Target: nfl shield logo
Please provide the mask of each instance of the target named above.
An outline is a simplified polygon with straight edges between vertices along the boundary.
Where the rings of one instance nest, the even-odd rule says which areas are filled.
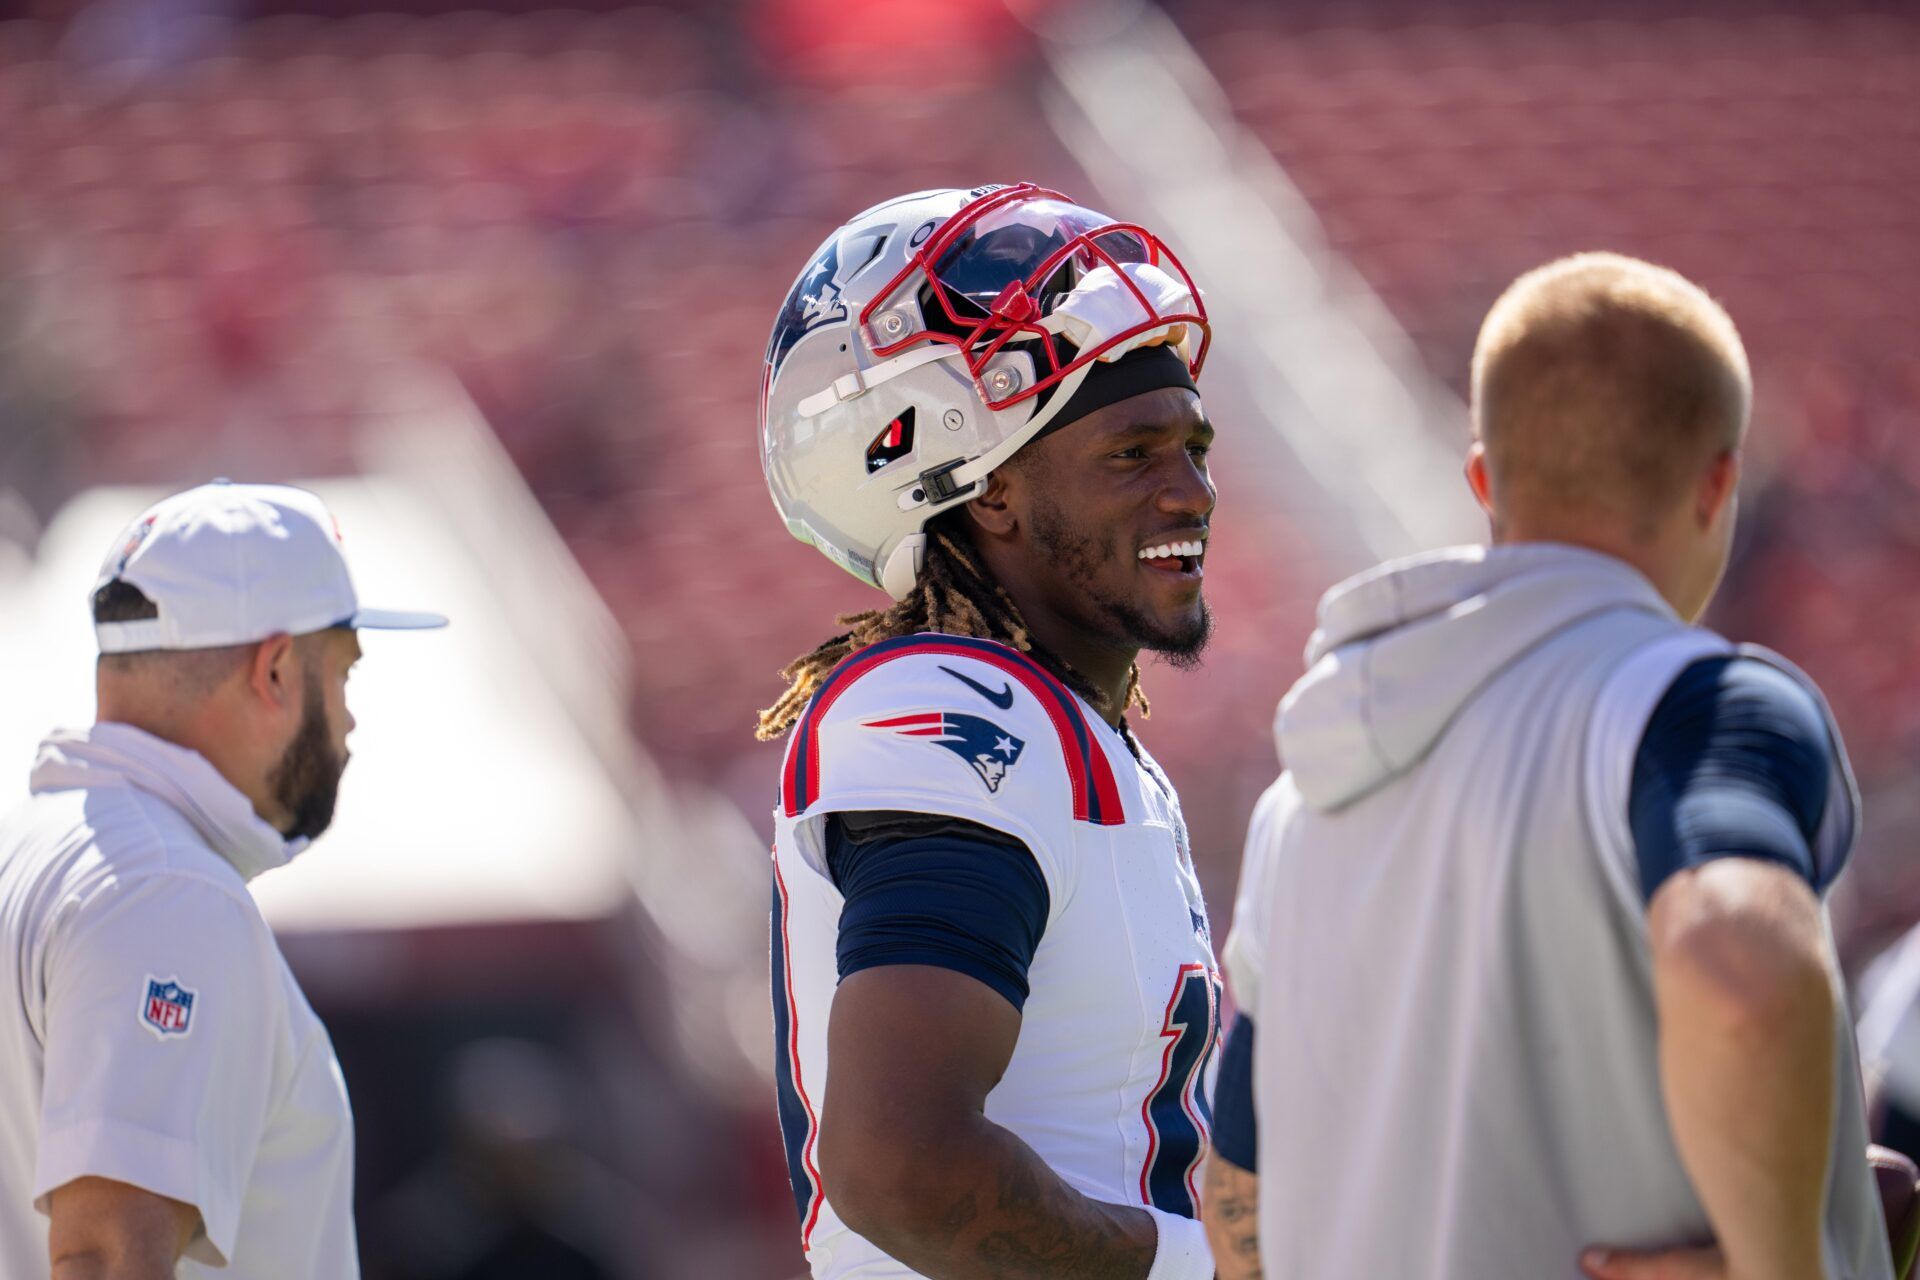
[[[176,977],[163,981],[149,976],[142,1008],[142,1021],[161,1038],[184,1035],[190,1031],[192,1010],[197,993],[180,985]]]

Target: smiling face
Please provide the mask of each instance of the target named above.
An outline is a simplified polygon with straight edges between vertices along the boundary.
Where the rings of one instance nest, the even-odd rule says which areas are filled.
[[[1051,631],[1072,636],[1071,648],[1087,647],[1130,656],[1141,649],[1159,651],[1180,666],[1195,662],[1208,637],[1211,620],[1202,595],[1206,541],[1216,493],[1206,465],[1213,432],[1196,393],[1180,388],[1162,388],[1098,409],[1026,447],[996,476],[1004,517],[987,525],[996,575],[1043,638]]]

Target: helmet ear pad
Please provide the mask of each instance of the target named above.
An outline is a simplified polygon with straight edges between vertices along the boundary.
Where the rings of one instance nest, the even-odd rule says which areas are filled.
[[[901,539],[882,565],[879,573],[880,585],[894,600],[902,600],[912,593],[925,558],[927,536],[924,529]]]

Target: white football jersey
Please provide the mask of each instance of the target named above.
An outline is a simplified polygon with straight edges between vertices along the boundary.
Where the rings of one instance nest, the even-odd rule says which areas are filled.
[[[1029,657],[991,641],[928,633],[875,644],[852,655],[829,677],[790,736],[776,817],[772,943],[778,1105],[804,1243],[815,1280],[857,1275],[865,1280],[917,1275],[844,1226],[821,1191],[816,1146],[828,1070],[827,1018],[837,983],[836,946],[842,899],[826,869],[825,816],[836,811],[908,811],[952,816],[994,828],[1022,841],[1037,861],[1049,892],[1049,916],[1028,973],[1030,992],[1012,1062],[986,1101],[986,1116],[1027,1142],[1068,1184],[1093,1199],[1150,1208],[1167,1232],[1174,1218],[1197,1218],[1201,1167],[1208,1148],[1211,1113],[1205,1070],[1216,1040],[1220,988],[1207,918],[1176,796],[1160,768]]]

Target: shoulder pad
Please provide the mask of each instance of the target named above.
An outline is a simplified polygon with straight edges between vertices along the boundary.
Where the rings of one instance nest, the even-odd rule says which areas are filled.
[[[797,817],[831,793],[870,795],[889,788],[951,794],[973,806],[1028,792],[1010,780],[1016,774],[1053,773],[1030,758],[1036,753],[1055,754],[1064,767],[1073,820],[1113,826],[1125,821],[1114,773],[1082,703],[1055,678],[1025,654],[992,641],[929,632],[881,642],[850,655],[828,676],[792,732],[782,776],[781,806],[787,817]]]

